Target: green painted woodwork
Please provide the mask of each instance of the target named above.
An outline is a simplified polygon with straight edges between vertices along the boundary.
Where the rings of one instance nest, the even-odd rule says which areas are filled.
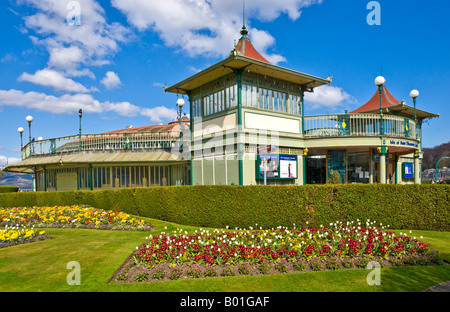
[[[240,137],[242,129],[242,70],[237,70],[238,94],[238,140],[237,145],[238,151],[239,173],[239,185],[244,185],[243,178],[243,145]]]

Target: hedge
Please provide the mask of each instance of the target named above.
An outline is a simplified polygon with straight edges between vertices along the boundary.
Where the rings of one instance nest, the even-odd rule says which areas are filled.
[[[220,228],[242,228],[257,227],[270,228],[279,226],[306,225],[307,220],[311,226],[327,225],[338,220],[343,222],[361,220],[363,225],[367,219],[398,229],[450,231],[450,185],[391,185],[387,184],[357,185],[343,185],[272,186],[181,186],[117,189],[94,191],[39,192],[0,194],[0,207],[69,205],[82,204],[102,209],[111,209],[145,217],[153,218],[185,225]]]
[[[15,186],[0,186],[0,193],[4,193],[17,192],[19,191],[19,187]]]

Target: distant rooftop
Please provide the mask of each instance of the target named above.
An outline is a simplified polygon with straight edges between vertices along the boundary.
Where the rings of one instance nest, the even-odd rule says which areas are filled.
[[[152,125],[136,127],[126,127],[125,129],[121,129],[107,132],[104,132],[108,134],[117,133],[136,133],[141,132],[152,133],[166,132],[179,131],[179,120],[174,120],[176,121],[172,121],[165,125]],[[190,121],[188,117],[184,115],[181,119],[182,125],[186,128],[184,129],[188,129],[190,125]]]

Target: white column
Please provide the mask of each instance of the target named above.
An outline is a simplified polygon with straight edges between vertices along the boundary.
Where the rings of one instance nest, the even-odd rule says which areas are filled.
[[[380,182],[381,184],[385,184],[386,182],[386,154],[382,153],[380,155],[380,173],[379,171],[380,178]]]
[[[415,184],[419,184],[421,183],[420,174],[420,161],[419,156],[415,156],[414,159],[414,182]]]

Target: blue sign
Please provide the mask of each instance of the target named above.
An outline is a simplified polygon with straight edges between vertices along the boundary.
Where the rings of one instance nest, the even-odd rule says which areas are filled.
[[[413,163],[403,163],[402,166],[403,179],[413,179],[414,177],[414,168]]]

